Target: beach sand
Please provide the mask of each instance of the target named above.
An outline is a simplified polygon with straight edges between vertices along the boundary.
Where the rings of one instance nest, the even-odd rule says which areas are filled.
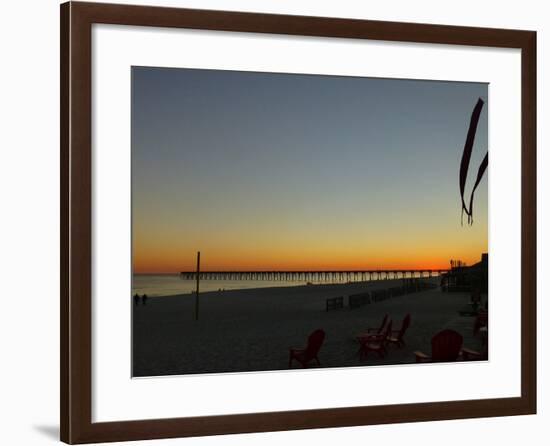
[[[433,335],[442,329],[451,328],[464,335],[464,347],[481,350],[481,340],[473,335],[474,318],[461,316],[457,312],[470,301],[469,293],[444,293],[438,288],[399,296],[351,310],[348,306],[347,295],[372,290],[400,286],[401,279],[361,283],[317,285],[208,292],[200,295],[200,312],[198,321],[194,320],[195,295],[184,295],[149,298],[146,305],[133,306],[133,377],[201,373],[210,373],[288,369],[289,347],[304,347],[309,334],[318,327],[326,331],[326,338],[318,356],[322,367],[336,367],[410,363],[415,362],[414,351],[419,350],[430,353],[430,342]],[[411,325],[405,336],[406,347],[389,346],[389,353],[384,359],[371,352],[366,361],[359,361],[358,346],[354,336],[370,327],[378,327],[386,312],[392,318],[394,328],[399,328],[406,313],[411,313]],[[325,308],[325,299],[344,295],[344,308],[327,312]]]

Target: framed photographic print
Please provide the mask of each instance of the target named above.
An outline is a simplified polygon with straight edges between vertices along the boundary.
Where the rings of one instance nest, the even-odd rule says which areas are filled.
[[[536,412],[536,32],[526,31],[122,5],[69,2],[61,7],[61,439],[68,444],[527,414]]]

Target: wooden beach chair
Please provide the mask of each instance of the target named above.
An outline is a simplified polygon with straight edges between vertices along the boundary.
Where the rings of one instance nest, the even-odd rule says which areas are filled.
[[[459,360],[476,360],[483,359],[483,357],[479,352],[469,349],[463,347],[463,337],[458,332],[449,329],[445,329],[434,336],[431,341],[432,350],[431,353],[431,357],[420,351],[414,352],[416,358],[416,362],[451,362]]]
[[[393,330],[387,338],[387,343],[391,345],[396,345],[397,347],[401,347],[405,345],[404,339],[404,335],[409,327],[410,326],[411,318],[410,314],[407,314],[404,318],[401,326],[399,330]]]
[[[382,333],[383,329],[385,328],[388,321],[388,314],[385,314],[381,324],[378,328],[367,328],[365,332],[359,335],[360,336],[364,335],[365,334],[378,334]]]
[[[446,329],[432,337],[431,344],[431,357],[422,352],[418,351],[414,352],[416,358],[416,362],[435,362],[456,361],[460,354],[463,342],[463,337],[457,331]]]
[[[312,332],[308,338],[308,342],[306,347],[302,349],[296,348],[289,348],[289,368],[292,368],[292,361],[295,360],[300,363],[303,368],[307,368],[312,361],[315,361],[317,365],[321,365],[317,355],[325,339],[325,331],[318,329]]]
[[[385,328],[381,333],[377,334],[364,334],[357,337],[357,339],[360,344],[359,353],[359,357],[361,361],[367,358],[368,352],[376,352],[382,359],[387,353],[386,347],[387,337],[391,334],[392,326],[392,322],[390,319]]]

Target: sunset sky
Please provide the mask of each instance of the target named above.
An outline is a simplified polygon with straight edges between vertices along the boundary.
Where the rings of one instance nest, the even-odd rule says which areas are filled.
[[[487,176],[483,179],[476,192],[473,226],[461,226],[458,172],[470,115],[479,96],[486,102],[480,120],[467,183],[468,198],[479,165],[487,150],[487,84],[379,79],[368,78],[134,67],[132,71],[132,217],[134,272],[172,272],[194,270],[196,251],[201,251],[203,270],[293,270],[423,268],[447,268],[451,258],[474,264],[488,248]]]

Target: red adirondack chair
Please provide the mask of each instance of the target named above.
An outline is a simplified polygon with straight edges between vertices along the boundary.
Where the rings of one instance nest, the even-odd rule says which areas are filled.
[[[386,347],[387,337],[391,334],[392,326],[392,322],[390,319],[382,333],[376,334],[366,334],[360,335],[356,338],[360,344],[359,353],[360,360],[364,360],[367,356],[369,351],[376,352],[382,359],[387,353]]]
[[[380,334],[386,326],[388,319],[388,314],[385,314],[385,315],[380,326],[377,328],[367,328],[364,334]]]
[[[302,349],[294,348],[289,348],[289,368],[292,368],[292,361],[295,360],[301,364],[303,368],[307,368],[312,361],[315,361],[319,365],[318,353],[325,339],[325,331],[318,329],[312,332],[308,338],[308,342],[306,347]]]
[[[458,332],[449,329],[445,329],[434,336],[431,341],[431,357],[419,351],[414,352],[416,358],[416,362],[433,362],[456,361],[460,354],[463,342],[463,337]]]
[[[400,330],[392,330],[391,334],[387,338],[387,343],[391,345],[393,344],[398,347],[402,347],[405,343],[403,338],[405,333],[410,326],[411,318],[410,314],[407,314],[404,318]]]
[[[431,341],[432,347],[431,357],[419,351],[414,352],[416,358],[416,362],[452,362],[460,359],[469,360],[483,359],[483,356],[479,352],[462,347],[463,341],[463,337],[458,332],[449,329],[445,329],[434,336]]]

